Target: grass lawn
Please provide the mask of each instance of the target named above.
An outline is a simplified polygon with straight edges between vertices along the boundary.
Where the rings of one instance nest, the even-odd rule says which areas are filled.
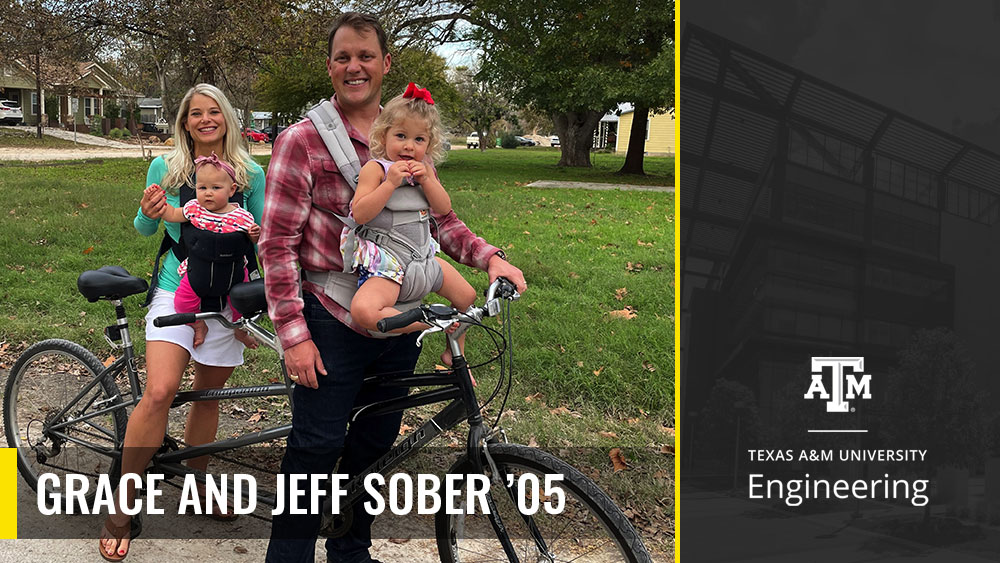
[[[38,139],[35,133],[0,126],[0,147],[10,147],[14,148],[18,147],[35,148],[73,148],[77,146],[71,141],[60,139],[45,135],[42,139]]]
[[[530,289],[512,306],[515,383],[504,422],[514,442],[534,443],[558,453],[569,448],[585,448],[570,457],[636,515],[634,520],[651,542],[668,549],[673,539],[664,522],[673,514],[673,456],[660,454],[662,447],[673,444],[674,376],[674,193],[527,188],[534,179],[673,185],[673,159],[646,158],[647,178],[616,177],[623,157],[599,154],[592,170],[557,168],[559,153],[555,149],[529,148],[511,150],[453,151],[438,170],[459,215],[477,233],[502,248],[525,273]],[[76,290],[76,278],[81,271],[118,263],[137,276],[149,276],[161,235],[142,239],[132,227],[147,163],[137,159],[112,159],[103,163],[47,167],[0,168],[4,199],[0,245],[6,252],[0,275],[0,368],[9,368],[20,351],[36,340],[57,337],[78,341],[103,359],[114,353],[103,339],[102,328],[113,320],[108,303],[88,304]],[[236,371],[233,384],[259,383],[281,375],[272,351],[250,352],[246,366]],[[491,343],[484,333],[469,331],[468,355],[473,364],[488,357]],[[126,304],[136,335],[137,352],[143,353],[141,299],[133,296]],[[620,446],[634,468],[614,474],[607,451]],[[481,390],[491,391],[498,369],[495,363],[476,370]],[[421,365],[431,367],[443,346],[443,339],[431,337]],[[459,267],[475,288],[484,288],[488,280],[483,272]],[[288,413],[280,401],[270,401],[266,426]],[[419,413],[407,413],[407,424],[414,424]]]

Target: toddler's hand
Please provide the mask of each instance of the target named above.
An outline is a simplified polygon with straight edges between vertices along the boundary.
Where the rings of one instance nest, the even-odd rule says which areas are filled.
[[[426,167],[423,162],[411,161],[410,160],[409,167],[410,172],[413,177],[418,183],[423,182],[425,177],[427,173]]]
[[[408,161],[397,161],[390,166],[387,171],[386,176],[387,181],[392,185],[394,189],[402,184],[404,180],[411,176]]]
[[[260,238],[261,232],[261,228],[258,224],[253,224],[248,231],[248,235],[252,242],[256,244]]]

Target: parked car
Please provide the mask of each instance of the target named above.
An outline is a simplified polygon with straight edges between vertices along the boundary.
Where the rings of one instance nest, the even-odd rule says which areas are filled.
[[[287,126],[281,125],[270,125],[260,130],[267,135],[272,143],[280,133],[287,129]]]
[[[149,122],[142,122],[141,125],[141,131],[145,133],[150,133],[157,134],[161,133],[161,132],[155,123]]]
[[[534,146],[537,144],[535,141],[522,136],[514,136],[518,142],[520,146]]]
[[[550,145],[553,147],[560,147],[560,140],[558,136],[556,135],[552,135],[550,139]]]
[[[479,148],[479,136],[478,132],[472,132],[466,139],[467,149]]]
[[[21,122],[23,118],[23,114],[21,108],[15,102],[4,100],[0,100],[0,123],[11,125],[15,125]]]
[[[270,137],[265,133],[259,130],[247,127],[243,131],[243,136],[253,142],[270,142]]]

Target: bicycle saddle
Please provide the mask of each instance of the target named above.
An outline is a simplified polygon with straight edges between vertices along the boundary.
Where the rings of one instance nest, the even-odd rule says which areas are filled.
[[[120,299],[132,295],[147,292],[148,286],[146,281],[130,275],[122,266],[104,266],[96,270],[84,271],[78,278],[77,286],[81,294],[91,302],[95,302],[101,299]]]
[[[235,284],[230,291],[230,300],[233,308],[243,316],[248,318],[252,318],[258,314],[266,312],[267,306],[264,290],[264,279],[257,279],[247,282]]]

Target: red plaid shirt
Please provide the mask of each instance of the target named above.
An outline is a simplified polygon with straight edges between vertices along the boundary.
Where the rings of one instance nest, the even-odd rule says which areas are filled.
[[[261,238],[258,247],[263,267],[269,314],[282,345],[286,349],[311,338],[302,312],[303,304],[299,288],[314,294],[333,316],[361,334],[368,335],[367,331],[355,323],[348,323],[348,312],[324,294],[322,288],[310,282],[300,280],[299,267],[308,271],[342,271],[343,262],[339,247],[343,224],[329,212],[347,217],[354,191],[344,179],[312,123],[307,119],[288,127],[274,145],[267,175]],[[489,259],[500,250],[473,234],[453,211],[445,215],[433,214],[438,226],[438,240],[444,252],[460,263],[485,270]],[[347,121],[334,96],[332,101],[339,111],[362,165],[369,159],[368,140]]]

